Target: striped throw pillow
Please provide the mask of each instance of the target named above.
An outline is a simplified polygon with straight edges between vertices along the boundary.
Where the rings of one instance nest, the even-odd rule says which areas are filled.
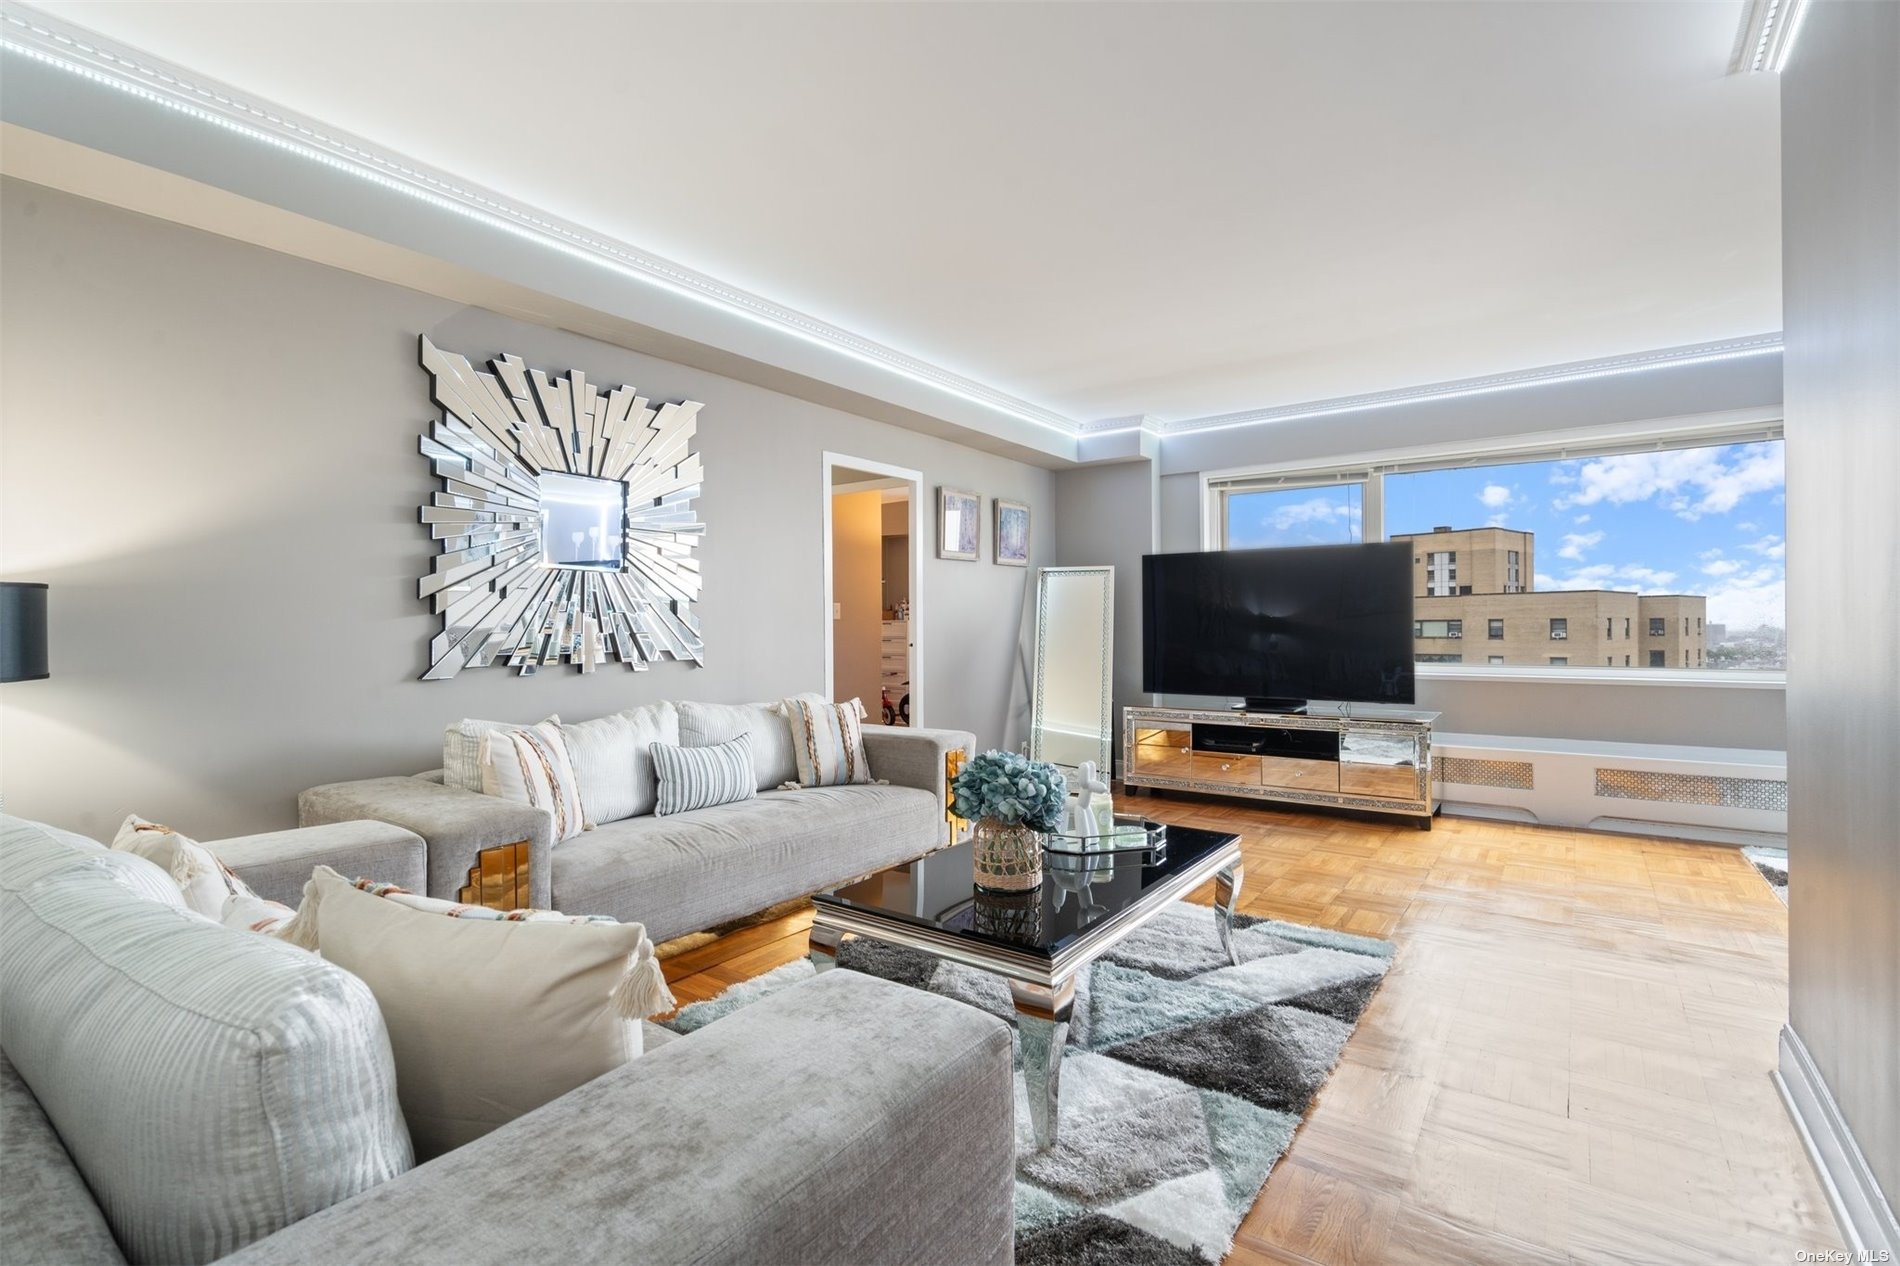
[[[808,787],[872,783],[863,746],[861,725],[864,709],[856,697],[839,705],[802,696],[786,700],[783,706],[792,732],[800,785]]]
[[[745,800],[754,797],[756,789],[749,737],[743,734],[729,741],[703,747],[685,747],[655,742],[650,748],[657,784],[656,817]]]
[[[485,794],[549,810],[553,818],[553,838],[556,843],[576,837],[585,829],[585,816],[569,751],[559,723],[552,719],[527,728],[492,731],[482,739],[482,789]]]

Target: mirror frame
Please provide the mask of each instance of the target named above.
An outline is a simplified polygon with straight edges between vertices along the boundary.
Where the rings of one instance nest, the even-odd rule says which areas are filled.
[[[1101,724],[1100,750],[1096,761],[1099,772],[1105,779],[1111,774],[1114,744],[1113,712],[1114,624],[1114,566],[1082,566],[1037,568],[1035,637],[1031,665],[1031,708],[1029,730],[1029,757],[1045,761],[1042,742],[1046,669],[1046,657],[1049,651],[1047,598],[1051,579],[1069,576],[1100,576],[1104,583],[1101,622],[1102,637]],[[1063,764],[1065,769],[1076,765]]]

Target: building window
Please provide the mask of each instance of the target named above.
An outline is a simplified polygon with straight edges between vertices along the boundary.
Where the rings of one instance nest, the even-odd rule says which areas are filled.
[[[1569,662],[1568,657],[1562,656],[1553,656],[1549,658],[1549,663],[1554,666],[1567,666]]]
[[[1614,637],[1614,617],[1610,617],[1606,616],[1606,630],[1605,634],[1606,640]]]
[[[1623,656],[1623,666],[1627,667],[1631,666],[1631,657],[1628,653]]]
[[[1651,650],[1649,653],[1649,666],[1653,668],[1666,667],[1666,653],[1662,650]]]
[[[1234,549],[1327,544],[1355,544],[1363,541],[1363,485],[1355,482],[1316,486],[1233,491],[1222,493],[1225,547]]]
[[[1415,637],[1422,639],[1462,639],[1462,620],[1415,620]]]
[[[1492,618],[1487,621],[1488,629],[1488,638],[1492,640],[1500,640],[1504,638],[1504,620],[1500,618]]]
[[[1463,662],[1463,656],[1459,654],[1448,654],[1422,653],[1415,656],[1416,663],[1430,663],[1455,664]]]
[[[1654,637],[1666,636],[1666,617],[1651,617],[1649,621],[1649,636]]]
[[[1448,448],[1426,455],[1384,454],[1350,465],[1286,464],[1205,476],[1203,536],[1208,548],[1406,540],[1414,557],[1415,595],[1439,599],[1436,615],[1474,620],[1499,595],[1537,593],[1542,617],[1519,615],[1518,625],[1538,618],[1576,620],[1585,641],[1593,619],[1626,600],[1639,613],[1624,618],[1623,638],[1633,642],[1635,623],[1659,619],[1650,646],[1676,639],[1672,610],[1681,621],[1686,653],[1706,639],[1716,653],[1701,656],[1707,671],[1784,667],[1785,518],[1782,427],[1771,420],[1717,433],[1670,430],[1668,423],[1634,427],[1591,452],[1532,437],[1478,454]],[[1697,656],[1670,654],[1670,668],[1694,667]],[[1591,671],[1594,654],[1571,657],[1579,672]]]
[[[1503,665],[1506,661],[1504,655],[1490,655],[1488,658],[1488,663],[1494,665]]]
[[[1567,617],[1552,617],[1549,621],[1549,639],[1554,640],[1566,640],[1568,636],[1568,622]]]

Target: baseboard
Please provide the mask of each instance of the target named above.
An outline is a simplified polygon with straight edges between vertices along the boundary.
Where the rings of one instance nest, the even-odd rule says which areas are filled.
[[[1859,1260],[1900,1261],[1900,1224],[1840,1113],[1836,1104],[1799,1035],[1785,1024],[1780,1033],[1779,1067],[1773,1077],[1820,1178],[1832,1211],[1851,1250],[1864,1255]]]

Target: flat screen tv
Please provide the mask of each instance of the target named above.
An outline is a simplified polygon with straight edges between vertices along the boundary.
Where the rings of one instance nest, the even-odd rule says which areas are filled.
[[[1143,688],[1146,692],[1243,698],[1251,708],[1287,708],[1311,699],[1402,704],[1414,702],[1413,551],[1409,542],[1150,555],[1143,558]]]

